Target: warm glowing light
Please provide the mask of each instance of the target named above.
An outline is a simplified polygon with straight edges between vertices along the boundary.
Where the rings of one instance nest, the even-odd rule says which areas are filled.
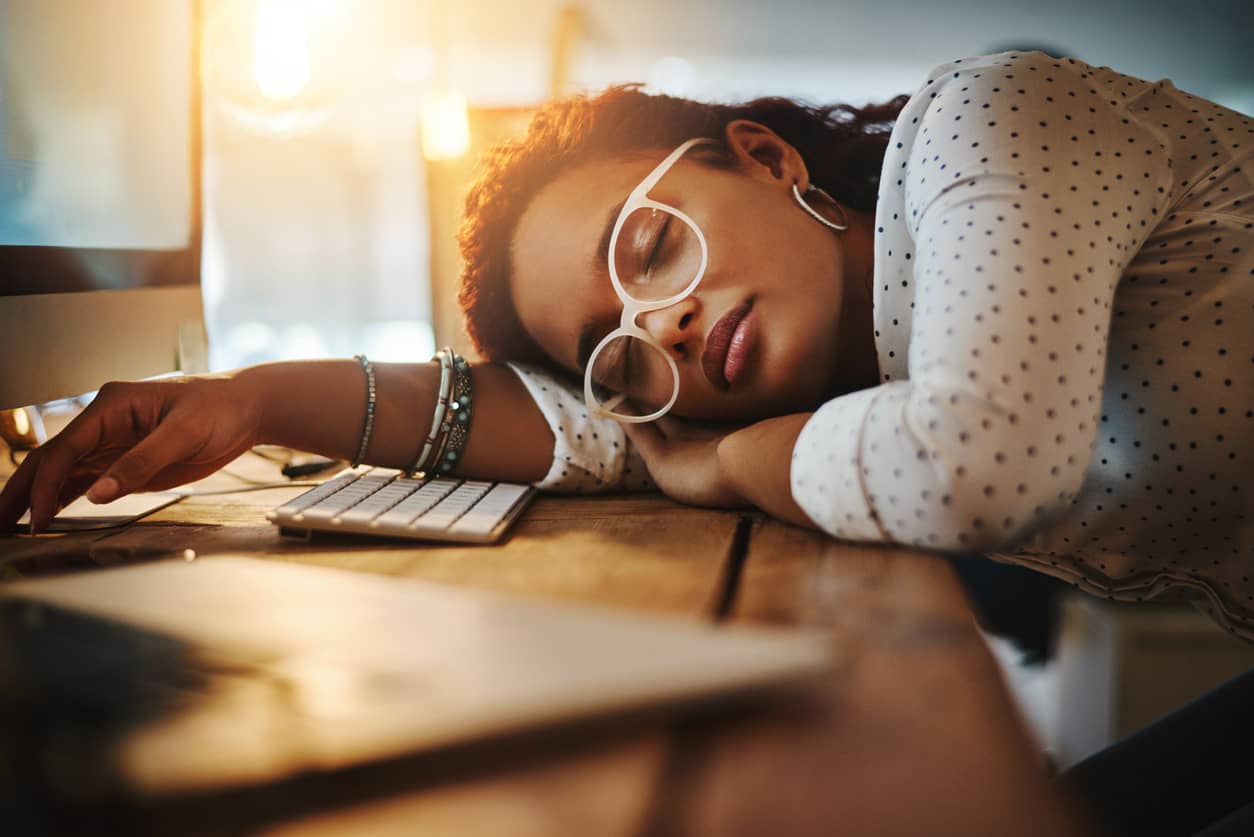
[[[253,59],[253,77],[264,95],[275,101],[289,100],[297,96],[309,82],[310,70],[308,36],[304,11],[300,0],[261,0],[257,11]]]
[[[16,433],[19,437],[23,437],[31,433],[32,428],[30,420],[25,409],[15,409],[12,414],[14,421]]]
[[[393,77],[400,81],[410,83],[420,83],[427,80],[431,76],[435,57],[431,48],[418,45],[406,45],[397,49],[394,55],[392,63],[392,71]]]
[[[455,90],[429,91],[424,97],[421,117],[423,154],[429,160],[442,160],[458,158],[468,151],[470,143],[467,104],[464,96]]]

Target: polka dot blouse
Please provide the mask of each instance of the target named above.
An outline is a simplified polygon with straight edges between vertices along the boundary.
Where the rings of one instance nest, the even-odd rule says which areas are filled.
[[[1036,568],[1096,594],[1122,599],[1192,599],[1230,630],[1254,640],[1254,177],[1254,120],[1173,87],[1037,52],[1009,52],[958,60],[935,67],[902,110],[889,140],[876,211],[874,321],[881,385],[832,399],[812,415],[795,444],[791,477],[794,498],[819,527],[841,539],[909,544],[944,551],[978,553]],[[578,486],[588,473],[606,484],[621,479],[631,455],[619,430],[615,455],[568,438],[572,422],[539,399],[551,422],[564,422],[557,456],[570,458],[561,479],[550,473],[546,487]]]

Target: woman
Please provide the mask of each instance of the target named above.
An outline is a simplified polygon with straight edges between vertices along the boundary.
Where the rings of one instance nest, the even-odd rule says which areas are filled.
[[[749,505],[840,538],[992,554],[1118,599],[1192,597],[1232,632],[1254,639],[1254,525],[1247,448],[1254,435],[1254,339],[1246,325],[1254,300],[1254,202],[1249,118],[1173,88],[1036,52],[1008,52],[938,65],[914,94],[877,107],[809,109],[776,99],[730,108],[644,95],[628,87],[553,104],[539,112],[525,140],[496,149],[467,201],[462,299],[471,335],[489,363],[474,366],[473,420],[456,471],[461,476],[530,482],[568,492],[656,486],[681,501],[716,506]],[[420,454],[441,385],[439,364],[378,364],[364,372],[355,360],[266,364],[225,374],[143,383],[111,383],[63,433],[28,458],[0,495],[0,525],[11,525],[29,505],[35,531],[79,493],[100,501],[198,479],[262,442],[403,469]]]
[[[939,65],[915,94],[878,107],[807,109],[782,99],[715,107],[616,87],[597,98],[555,102],[538,113],[525,140],[496,149],[467,201],[462,299],[473,339],[491,363],[474,368],[475,414],[457,473],[576,490],[656,486],[681,501],[714,506],[755,505],[783,519],[852,540],[901,542],[941,550],[983,552],[1045,571],[1097,593],[1119,598],[1192,597],[1231,631],[1254,638],[1254,527],[1243,443],[1254,439],[1254,342],[1243,322],[1254,300],[1249,118],[1173,88],[1038,52],[1009,52]],[[10,525],[29,504],[36,531],[66,502],[91,487],[94,500],[202,477],[261,441],[393,467],[412,466],[438,390],[438,365],[377,365],[372,429],[363,440],[363,371],[351,360],[267,364],[226,374],[159,382],[111,384],[63,434],[27,459],[0,496],[0,524]]]

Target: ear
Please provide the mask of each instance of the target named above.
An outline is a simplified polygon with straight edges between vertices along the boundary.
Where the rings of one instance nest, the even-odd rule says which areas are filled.
[[[794,147],[764,124],[739,118],[727,124],[725,134],[729,148],[737,155],[743,168],[752,175],[779,182],[789,189],[795,183],[803,193],[809,186],[808,171],[800,154]]]

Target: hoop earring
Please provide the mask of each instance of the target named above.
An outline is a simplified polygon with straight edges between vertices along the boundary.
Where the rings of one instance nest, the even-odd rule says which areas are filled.
[[[806,202],[799,190],[795,181],[792,187],[793,195],[800,206],[810,215],[826,227],[835,231],[843,231],[848,229],[846,216],[843,209],[841,210],[842,218],[846,223],[842,226],[835,223],[825,218]],[[811,184],[807,188],[807,195],[813,192],[818,192],[835,205],[836,203],[825,191]]]

